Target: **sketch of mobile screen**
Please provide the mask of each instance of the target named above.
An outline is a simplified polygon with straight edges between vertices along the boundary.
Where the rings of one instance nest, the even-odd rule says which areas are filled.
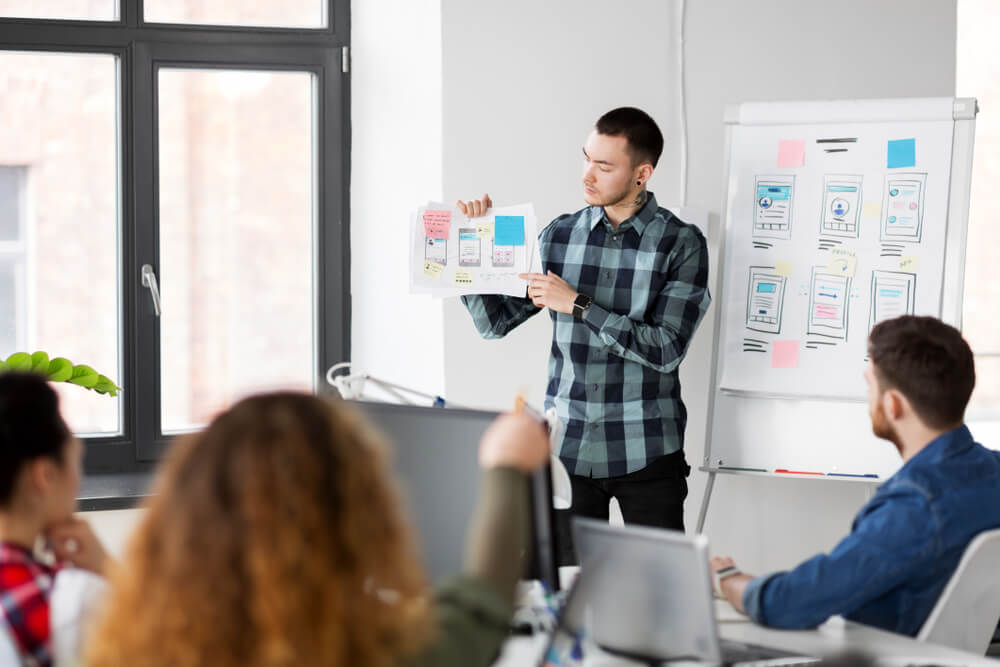
[[[514,266],[514,246],[510,245],[497,245],[494,243],[492,247],[492,263],[494,267],[509,267]]]
[[[476,232],[476,228],[459,228],[459,266],[481,266],[481,241]]]
[[[881,241],[893,240],[919,243],[921,239],[922,214],[926,174],[907,174],[899,173],[886,178],[883,206],[881,233]]]
[[[755,180],[755,205],[753,237],[791,239],[791,219],[794,184],[794,176],[757,176]]]
[[[768,333],[780,333],[783,304],[783,300],[787,279],[772,272],[774,267],[761,267],[751,266],[750,271],[749,293],[747,303],[746,328],[757,331]]]
[[[447,258],[447,239],[439,239],[425,238],[425,259],[429,261],[433,261],[446,266]]]
[[[823,213],[821,233],[837,236],[858,238],[859,234],[859,229],[861,186],[864,179],[860,176],[827,175],[824,178],[824,190]]]

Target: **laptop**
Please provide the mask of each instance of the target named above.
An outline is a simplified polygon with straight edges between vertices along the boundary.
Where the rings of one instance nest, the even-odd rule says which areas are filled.
[[[707,538],[701,535],[691,537],[680,532],[633,526],[615,527],[604,521],[574,518],[572,527],[574,543],[581,562],[580,574],[557,620],[557,625],[543,658],[542,665],[555,664],[552,657],[580,652],[571,644],[584,628],[592,641],[604,651],[648,663],[661,661],[692,660],[715,664],[737,665],[747,663],[781,666],[815,663],[820,658],[749,644],[720,640],[715,616]]]

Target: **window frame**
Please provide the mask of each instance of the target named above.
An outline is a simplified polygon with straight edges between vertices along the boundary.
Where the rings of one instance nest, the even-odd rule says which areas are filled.
[[[121,428],[120,435],[86,437],[85,474],[149,472],[167,448],[173,436],[164,436],[160,424],[160,329],[147,289],[141,285],[140,266],[151,263],[159,276],[156,74],[160,66],[176,67],[308,71],[315,75],[315,215],[314,230],[316,358],[313,383],[320,388],[328,366],[350,357],[350,257],[349,222],[350,143],[349,0],[326,0],[326,28],[287,28],[148,23],[142,20],[143,0],[120,0],[118,21],[0,18],[0,50],[109,54],[118,57],[118,172],[120,308]]]
[[[11,164],[2,166],[13,171],[17,182],[14,190],[18,199],[17,212],[18,237],[12,240],[0,240],[0,260],[10,263],[15,284],[14,294],[15,316],[15,331],[16,349],[21,348],[30,328],[29,323],[24,319],[30,296],[30,290],[26,280],[25,267],[31,253],[32,245],[28,235],[28,229],[25,223],[26,215],[25,206],[28,177],[28,165]]]

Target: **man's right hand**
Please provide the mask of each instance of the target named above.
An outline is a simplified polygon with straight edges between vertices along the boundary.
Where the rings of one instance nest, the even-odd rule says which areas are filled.
[[[479,200],[463,201],[459,200],[455,205],[469,218],[479,217],[486,215],[488,209],[492,207],[493,203],[488,194],[484,194],[483,198]]]
[[[533,473],[548,461],[550,451],[548,434],[543,425],[536,419],[523,415],[504,414],[495,420],[483,435],[480,443],[479,456],[480,465],[486,469],[497,467],[509,467],[518,469],[527,474]]]

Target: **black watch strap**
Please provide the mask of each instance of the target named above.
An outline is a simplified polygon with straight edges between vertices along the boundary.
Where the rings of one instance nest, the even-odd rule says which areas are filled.
[[[585,295],[579,293],[574,301],[573,312],[573,316],[578,319],[582,319],[592,303],[592,297]]]

